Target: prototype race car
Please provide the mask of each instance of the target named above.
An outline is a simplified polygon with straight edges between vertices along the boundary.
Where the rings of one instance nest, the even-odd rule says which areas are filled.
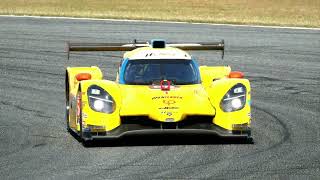
[[[213,134],[219,137],[233,137],[252,140],[250,125],[251,114],[250,109],[250,84],[241,72],[234,71],[228,66],[199,66],[196,60],[184,50],[220,50],[224,56],[224,41],[209,43],[167,43],[163,40],[152,40],[147,43],[104,43],[100,44],[86,43],[67,43],[68,58],[71,51],[127,51],[121,61],[115,81],[105,80],[101,71],[97,66],[87,67],[67,67],[65,80],[66,90],[66,119],[68,131],[75,133],[86,143],[96,139],[116,139],[124,136],[136,134],[157,134],[161,133],[178,134]]]

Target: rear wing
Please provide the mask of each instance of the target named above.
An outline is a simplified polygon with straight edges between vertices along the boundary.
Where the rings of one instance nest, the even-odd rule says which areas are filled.
[[[223,39],[219,42],[210,42],[188,43],[175,43],[173,42],[169,43],[165,43],[165,41],[161,40],[153,40],[150,42],[138,42],[135,40],[131,43],[77,43],[67,42],[66,50],[67,52],[68,60],[70,57],[70,52],[73,51],[88,51],[86,52],[93,51],[129,51],[142,47],[147,47],[162,48],[166,46],[169,47],[173,47],[178,48],[182,50],[190,51],[197,50],[195,51],[202,50],[217,50],[222,51],[222,60],[224,56],[224,48],[225,44]]]

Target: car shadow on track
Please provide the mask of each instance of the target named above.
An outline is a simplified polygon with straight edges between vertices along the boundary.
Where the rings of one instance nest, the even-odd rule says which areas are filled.
[[[252,138],[249,139],[245,138],[227,138],[211,135],[188,135],[178,134],[174,135],[170,134],[166,135],[167,134],[157,135],[137,135],[125,136],[118,139],[113,140],[109,139],[105,140],[96,140],[85,142],[82,141],[78,135],[74,133],[70,133],[78,142],[82,142],[85,147],[103,147],[126,146],[153,146],[188,145],[209,145],[232,144],[255,144]]]
[[[83,143],[84,147],[105,147],[126,146],[163,146],[186,145],[208,145],[231,144],[253,144],[252,140],[245,139],[225,138],[218,137],[205,135],[205,136],[198,136],[168,135],[159,135],[155,136],[130,136],[121,138],[114,140],[97,140],[86,142],[84,142],[77,138],[78,141]]]

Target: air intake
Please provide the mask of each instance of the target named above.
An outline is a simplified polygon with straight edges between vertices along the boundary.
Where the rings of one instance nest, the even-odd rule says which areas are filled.
[[[166,46],[166,44],[165,40],[158,39],[156,40],[151,40],[151,44],[152,48],[165,48]]]

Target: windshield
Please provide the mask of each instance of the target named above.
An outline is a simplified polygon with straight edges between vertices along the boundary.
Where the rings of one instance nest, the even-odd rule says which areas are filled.
[[[198,70],[195,66],[192,60],[174,60],[170,59],[166,60],[160,59],[162,60],[129,60],[125,70],[124,78],[125,84],[131,84],[146,85],[159,84],[161,80],[167,80],[171,81],[171,84],[176,85],[196,84],[200,83],[200,79],[199,75]]]

